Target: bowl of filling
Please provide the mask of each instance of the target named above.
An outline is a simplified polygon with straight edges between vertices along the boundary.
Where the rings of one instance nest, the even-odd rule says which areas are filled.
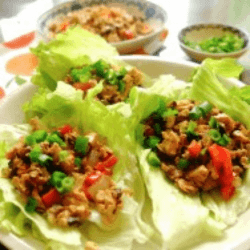
[[[142,2],[138,1],[123,1],[119,0],[115,1],[111,1],[107,0],[103,1],[95,1],[91,0],[87,1],[80,1],[67,2],[56,6],[42,15],[38,20],[38,33],[46,42],[56,37],[59,33],[63,33],[72,26],[79,26],[89,31],[101,36],[108,42],[115,46],[120,53],[124,54],[131,53],[135,51],[158,36],[165,28],[164,26],[167,20],[167,16],[166,11],[159,6],[149,1]]]
[[[197,61],[201,61],[206,58],[210,58],[219,59],[227,57],[238,58],[242,56],[248,49],[249,45],[249,41],[248,34],[244,31],[236,27],[228,26],[230,25],[218,24],[202,23],[188,26],[182,29],[179,33],[178,37],[180,46],[185,53],[193,59]]]

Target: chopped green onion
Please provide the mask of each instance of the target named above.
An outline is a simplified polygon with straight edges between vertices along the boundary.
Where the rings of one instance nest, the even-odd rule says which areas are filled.
[[[110,80],[116,79],[117,75],[114,69],[109,69],[105,74],[105,79],[108,81],[112,81]]]
[[[72,69],[70,74],[71,74],[72,77],[75,82],[87,82],[91,77],[91,73],[90,71],[92,67],[88,66],[84,67],[80,69]]]
[[[165,102],[161,99],[159,99],[158,102],[158,108],[156,112],[157,114],[158,115],[162,117],[164,113],[166,110],[166,106]]]
[[[203,117],[207,117],[206,116],[210,111],[211,113],[211,111],[213,107],[210,103],[206,101],[207,102],[204,102],[198,106],[200,109],[202,113]]]
[[[106,70],[110,68],[109,64],[105,62],[105,61],[101,59],[102,60],[97,61],[93,66],[96,70],[97,75],[103,77],[104,79],[106,71]]]
[[[215,129],[219,129],[219,125],[220,126],[218,122],[215,117],[211,117],[208,124],[209,124],[210,127]]]
[[[35,131],[32,135],[35,139],[37,143],[43,142],[46,138],[47,136],[47,132],[44,130],[39,130]]]
[[[76,157],[74,161],[75,165],[79,167],[81,167],[81,165],[82,159],[80,157]]]
[[[193,120],[198,120],[201,116],[202,118],[202,112],[200,108],[196,106],[194,107],[193,108],[189,113],[189,118]]]
[[[53,160],[53,158],[52,157],[45,154],[40,154],[38,157],[38,163],[43,166],[46,167],[50,166],[49,165]]]
[[[31,146],[35,144],[36,144],[36,139],[32,136],[34,135],[30,135],[26,136],[25,140],[25,144]]]
[[[61,185],[62,186],[56,189],[61,193],[63,193],[71,191],[75,183],[74,178],[72,177],[66,177],[62,180]]]
[[[220,132],[214,129],[211,129],[208,133],[213,141],[217,142],[218,141],[221,139],[221,135]]]
[[[32,162],[39,162],[39,157],[42,153],[41,149],[39,145],[37,145],[30,151],[29,155],[29,159],[30,158]]]
[[[156,133],[156,134],[160,136],[162,132],[162,129],[160,124],[159,123],[155,123],[153,127]]]
[[[149,136],[151,137],[147,138],[146,143],[147,146],[152,149],[156,148],[158,143],[159,143],[161,139],[155,136]]]
[[[120,80],[118,83],[118,87],[119,91],[123,93],[125,90],[126,85],[124,81]]]
[[[78,136],[75,143],[75,149],[77,152],[82,154],[85,155],[87,151],[88,145],[88,139],[87,137],[79,136]]]
[[[149,164],[153,166],[158,167],[161,165],[161,161],[160,160],[156,154],[155,152],[150,152],[147,157],[147,160]]]
[[[163,114],[162,116],[164,117],[168,117],[178,115],[178,111],[179,110],[175,109],[168,108]]]
[[[59,161],[61,162],[65,161],[65,159],[69,156],[69,152],[67,150],[63,150],[59,152]]]
[[[57,143],[61,146],[66,146],[65,142],[59,137],[57,133],[51,133],[51,134],[47,136],[46,140],[51,144],[53,143]]]
[[[181,158],[179,161],[178,165],[176,166],[180,169],[186,169],[190,164],[190,163],[187,159]]]
[[[38,204],[38,202],[35,198],[31,197],[28,199],[27,205],[26,203],[25,207],[25,211],[29,213],[31,213],[35,211]]]
[[[207,150],[206,148],[203,148],[200,153],[201,156],[204,156],[206,154]]]
[[[62,184],[61,183],[63,179],[67,177],[68,176],[64,173],[60,171],[54,171],[52,174],[52,175],[49,181],[51,185],[52,185],[57,188],[61,187]]]
[[[121,67],[118,72],[117,76],[120,81],[127,73],[127,71],[125,67]]]
[[[188,125],[188,127],[186,131],[186,132],[188,139],[188,140],[197,139],[199,138],[199,134],[195,132],[195,128],[197,127],[197,123],[193,121],[190,121]]]
[[[217,145],[218,144],[222,146],[224,146],[228,145],[229,142],[230,144],[231,139],[225,134],[223,134],[223,136],[217,141]]]

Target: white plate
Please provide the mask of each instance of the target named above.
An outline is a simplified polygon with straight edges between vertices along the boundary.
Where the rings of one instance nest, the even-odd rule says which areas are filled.
[[[171,74],[175,75],[177,79],[187,81],[193,69],[199,65],[197,64],[185,61],[179,62],[175,62],[148,56],[123,56],[122,59],[131,64],[137,67],[152,77],[156,77],[162,74]],[[227,230],[226,230],[224,239],[214,242],[210,242],[204,243],[194,248],[196,250],[206,250],[217,249],[221,250],[225,249],[244,250],[250,249],[250,209],[240,216],[237,224]],[[23,103],[30,99],[36,91],[37,87],[29,83],[21,87],[11,95],[3,99],[0,108],[0,123],[6,124],[23,123],[24,118],[21,108]],[[12,234],[10,233],[5,233],[1,232],[0,237],[1,242],[12,249],[27,250],[31,249],[25,244],[27,244],[36,249],[41,249],[42,245],[33,240],[27,239],[20,239]],[[243,82],[233,79],[223,79],[224,83],[229,86],[235,85],[240,86],[244,86]],[[154,248],[147,246],[139,249],[150,250]],[[136,247],[137,250],[140,248]]]

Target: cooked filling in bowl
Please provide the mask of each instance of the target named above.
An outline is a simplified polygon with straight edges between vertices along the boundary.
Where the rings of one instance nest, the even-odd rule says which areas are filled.
[[[79,25],[84,29],[99,35],[103,37],[107,41],[113,43],[136,38],[140,36],[146,35],[152,32],[152,28],[149,24],[145,22],[144,18],[134,16],[129,13],[124,9],[119,8],[115,7],[108,7],[104,5],[96,5],[89,7],[83,9],[71,12],[59,20],[55,20],[55,21],[49,25],[50,37],[55,37],[59,33],[66,31],[70,26]]]
[[[182,100],[180,101],[172,102],[166,107],[164,103],[159,110],[143,121],[144,127],[144,147],[153,149],[148,156],[148,162],[155,166],[160,166],[168,179],[174,182],[179,189],[188,194],[194,195],[201,191],[207,192],[215,189],[219,189],[223,199],[228,200],[232,197],[237,187],[241,185],[242,179],[247,168],[249,168],[250,146],[250,130],[247,130],[245,126],[239,122],[235,121],[226,114],[221,111],[207,102],[199,103],[189,100]]]
[[[71,69],[70,71],[64,80],[75,88],[83,91],[83,96],[84,98],[88,90],[96,86],[101,81],[103,85],[103,90],[95,97],[106,105],[110,104],[114,104],[123,101],[127,98],[132,87],[137,86],[141,86],[143,82],[143,76],[141,72],[135,68],[127,70],[123,67],[114,66],[107,63],[103,60],[100,60],[93,64]]]
[[[34,129],[32,133],[19,141],[6,155],[9,160],[9,167],[4,169],[3,173],[5,177],[10,179],[15,187],[21,195],[26,204],[25,208],[27,212],[37,212],[45,215],[51,224],[63,227],[73,226],[79,226],[91,216],[92,209],[98,211],[101,216],[104,223],[109,224],[114,221],[119,211],[123,206],[122,198],[124,191],[117,187],[112,178],[112,169],[118,160],[110,148],[105,145],[105,140],[103,140],[94,132],[90,132],[83,135],[69,125],[64,126],[50,132],[38,128],[36,119],[32,120]]]

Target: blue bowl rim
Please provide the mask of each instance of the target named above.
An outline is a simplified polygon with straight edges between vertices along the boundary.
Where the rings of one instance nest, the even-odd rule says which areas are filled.
[[[156,7],[161,10],[161,12],[164,18],[164,21],[161,28],[158,32],[153,32],[145,36],[139,37],[134,39],[121,41],[119,42],[112,43],[110,44],[117,45],[125,45],[130,43],[134,41],[138,41],[146,39],[150,39],[150,38],[155,36],[156,34],[161,32],[165,27],[164,25],[166,24],[168,16],[166,11],[160,6],[148,0],[142,2],[145,4],[149,4],[152,6]],[[70,1],[64,2],[53,7],[45,12],[41,15],[39,17],[37,20],[37,31],[41,36],[41,37],[46,39],[47,41],[48,39],[48,38],[44,33],[42,30],[41,26],[41,22],[49,15],[55,11],[64,7],[65,5],[65,8],[68,4],[70,6],[73,4],[84,2],[84,0],[73,0],[75,1]],[[112,1],[107,0],[103,0],[103,4],[105,4],[105,2],[112,3],[121,3],[126,5],[126,1],[121,1],[110,0]],[[89,6],[95,5],[95,3],[91,4]],[[136,2],[138,1],[134,1],[136,6]],[[71,11],[67,12],[68,13]]]

